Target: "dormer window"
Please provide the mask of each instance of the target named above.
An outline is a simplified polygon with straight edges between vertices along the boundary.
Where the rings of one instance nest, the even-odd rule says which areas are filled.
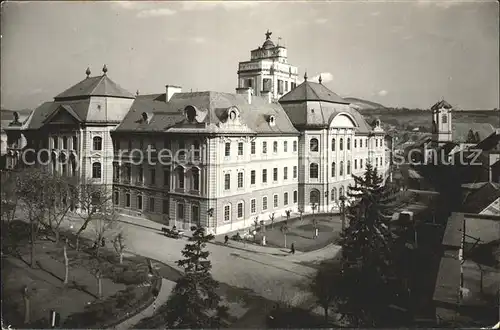
[[[236,111],[232,110],[229,113],[229,119],[234,121],[236,119],[237,115]]]
[[[187,106],[185,109],[185,115],[188,122],[192,123],[196,121],[197,112],[195,108],[192,106]]]
[[[269,115],[268,121],[270,126],[275,126],[275,116],[271,115],[270,117]]]
[[[144,122],[148,122],[148,116],[146,112],[143,112],[142,115],[142,121]]]

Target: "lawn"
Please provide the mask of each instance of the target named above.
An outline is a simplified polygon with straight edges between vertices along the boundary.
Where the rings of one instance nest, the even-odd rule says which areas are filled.
[[[288,250],[293,242],[296,251],[307,252],[316,250],[324,247],[332,243],[338,242],[340,235],[342,225],[340,215],[324,214],[317,214],[315,215],[305,215],[301,221],[300,218],[293,218],[287,221],[288,230],[286,235],[287,247]],[[285,248],[285,238],[281,229],[285,222],[280,222],[273,225],[267,224],[262,231],[260,227],[256,228],[258,232],[255,238],[256,244],[261,244],[263,235],[266,237],[266,246]],[[315,227],[318,229],[318,237],[314,238],[313,237]],[[232,233],[227,235],[231,237]]]
[[[127,313],[134,313],[138,306],[151,298],[156,285],[151,285],[152,279],[148,276],[149,270],[146,259],[134,257],[124,259],[120,266],[116,252],[102,248],[98,258],[90,248],[91,242],[82,239],[82,248],[79,252],[70,247],[66,248],[69,261],[68,283],[64,285],[65,267],[62,243],[57,243],[40,235],[36,243],[36,265],[32,268],[29,263],[30,251],[26,235],[28,228],[26,223],[16,219],[7,230],[7,223],[2,221],[2,292],[4,299],[2,313],[3,322],[17,328],[44,328],[49,327],[48,321],[51,309],[60,314],[60,325],[65,328],[101,328],[115,320],[125,317]],[[29,320],[25,320],[25,296],[22,291],[27,287],[29,302]],[[94,273],[98,267],[101,273],[101,294],[99,297],[98,280]],[[67,238],[72,233],[63,233]]]

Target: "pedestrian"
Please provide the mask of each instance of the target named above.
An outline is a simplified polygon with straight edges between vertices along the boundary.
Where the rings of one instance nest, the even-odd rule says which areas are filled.
[[[318,228],[315,228],[315,238],[317,238],[319,233],[319,232]]]
[[[295,254],[295,247],[293,242],[291,245],[291,253],[294,254]]]
[[[225,235],[224,240],[224,244],[227,245],[228,243],[229,238],[228,235]]]

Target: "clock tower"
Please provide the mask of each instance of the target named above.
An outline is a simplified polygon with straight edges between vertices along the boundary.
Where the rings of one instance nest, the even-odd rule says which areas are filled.
[[[272,33],[268,30],[265,34],[266,38],[262,46],[251,51],[251,57],[249,61],[240,62],[238,70],[238,86],[237,90],[241,90],[249,88],[253,89],[253,94],[259,96],[267,96],[272,101],[276,101],[282,96],[296,87],[297,83],[298,71],[297,67],[290,65],[287,58],[287,49],[279,44],[275,45],[271,38]]]
[[[432,132],[433,136],[433,140],[439,145],[452,141],[452,106],[443,99],[435,104],[431,107],[433,122]]]

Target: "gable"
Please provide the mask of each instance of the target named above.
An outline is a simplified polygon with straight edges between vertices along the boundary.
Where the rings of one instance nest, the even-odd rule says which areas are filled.
[[[44,120],[45,125],[46,124],[69,125],[74,125],[80,123],[81,121],[77,116],[72,110],[72,109],[67,106],[61,105],[50,115]]]
[[[331,123],[330,122],[330,127],[332,128],[343,127],[341,128],[348,127],[356,127],[356,124],[352,118],[346,114],[340,114],[336,116],[335,116]]]

